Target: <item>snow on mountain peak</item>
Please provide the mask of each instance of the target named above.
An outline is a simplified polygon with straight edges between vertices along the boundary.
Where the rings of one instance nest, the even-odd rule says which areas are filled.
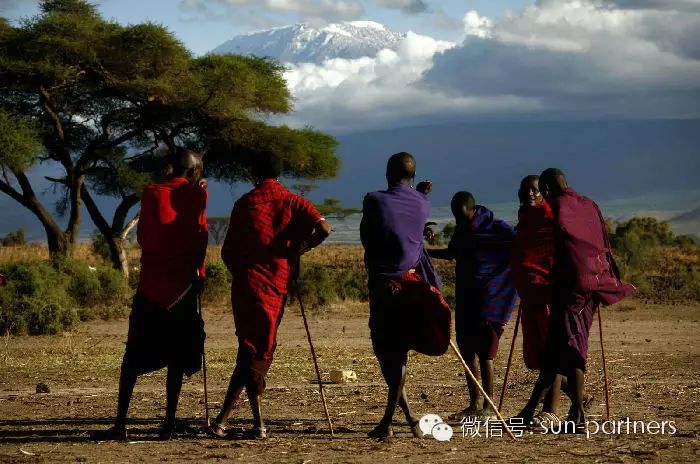
[[[293,63],[311,62],[319,64],[328,59],[336,58],[353,59],[364,57],[374,57],[380,50],[396,48],[405,35],[390,30],[383,25],[372,21],[353,21],[351,22],[335,23],[319,28],[306,24],[298,24],[239,35],[217,47],[211,52],[217,54],[230,53],[261,56],[274,58],[282,62]]]

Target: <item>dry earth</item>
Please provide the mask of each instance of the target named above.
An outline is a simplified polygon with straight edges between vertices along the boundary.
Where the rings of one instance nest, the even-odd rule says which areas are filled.
[[[369,341],[366,304],[347,304],[314,314],[310,322],[325,379],[332,368],[348,368],[358,372],[358,383],[325,386],[337,437],[330,439],[323,416],[301,319],[295,307],[289,309],[282,324],[278,353],[270,373],[264,406],[271,438],[260,443],[236,437],[236,431],[249,427],[250,413],[245,402],[231,421],[232,439],[217,441],[196,433],[204,417],[202,378],[199,374],[186,381],[179,411],[185,432],[180,439],[168,442],[154,442],[164,407],[164,373],[149,375],[139,381],[132,405],[131,443],[94,443],[89,440],[90,432],[107,426],[114,414],[117,376],[126,332],[126,320],[84,324],[75,332],[59,336],[9,337],[0,346],[0,462],[112,462],[210,460],[305,463],[328,462],[519,462],[530,460],[540,463],[570,461],[601,462],[698,462],[700,458],[700,382],[698,336],[700,325],[700,306],[658,306],[631,301],[603,312],[614,418],[648,421],[675,421],[677,434],[605,434],[572,436],[527,434],[515,442],[504,437],[463,437],[459,424],[452,423],[455,434],[449,442],[410,438],[408,428],[400,422],[395,439],[381,443],[365,437],[381,414],[385,391]],[[418,414],[436,413],[443,417],[465,406],[464,374],[455,357],[450,353],[438,358],[412,355],[408,391],[412,406]],[[225,310],[208,310],[206,317],[208,333],[207,352],[210,407],[215,415],[230,374],[235,352],[232,319]],[[515,414],[524,402],[535,376],[524,368],[519,347],[504,409],[506,415]],[[587,390],[596,395],[589,413],[600,420],[604,407],[597,323],[593,330]],[[503,339],[496,367],[499,387],[512,334],[512,324]],[[51,393],[35,393],[37,383],[45,382]]]

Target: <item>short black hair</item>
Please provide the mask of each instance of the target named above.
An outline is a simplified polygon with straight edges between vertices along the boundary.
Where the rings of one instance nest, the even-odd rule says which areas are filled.
[[[415,157],[407,152],[399,152],[390,157],[387,163],[386,176],[389,181],[397,182],[409,180],[415,177],[416,165]]]
[[[474,196],[470,192],[464,191],[457,191],[454,195],[451,201],[451,208],[454,212],[459,207],[466,206],[470,209],[474,208],[476,204]]]
[[[527,175],[521,180],[520,185],[520,190],[523,190],[526,184],[530,182],[539,181],[540,177],[541,176],[535,175]]]
[[[543,171],[540,175],[540,188],[551,189],[565,189],[568,185],[565,174],[560,169],[556,168],[548,168]]]
[[[194,171],[198,169],[203,169],[203,153],[200,153],[188,148],[176,146],[172,158],[172,175],[175,177],[191,177]]]
[[[280,157],[271,152],[266,151],[254,154],[251,159],[250,171],[252,176],[257,179],[275,179],[281,176],[283,169],[283,162]]]

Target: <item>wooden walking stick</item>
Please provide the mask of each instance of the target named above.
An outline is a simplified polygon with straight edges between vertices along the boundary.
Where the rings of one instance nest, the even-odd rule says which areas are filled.
[[[598,305],[598,314],[599,330],[602,359],[604,377],[604,381],[606,412],[606,419],[610,419],[610,404],[609,391],[608,376],[607,372],[605,352],[604,348],[603,331],[603,327],[601,311],[601,307]]]
[[[305,329],[313,360],[322,403],[329,427],[331,437],[334,437],[334,430],[327,405],[320,372],[314,347],[312,341],[307,319],[305,313],[304,307],[299,289],[298,279],[295,278],[296,292]]]
[[[501,412],[506,392],[507,385],[509,380],[509,376],[511,364],[518,332],[521,317],[522,307],[523,306],[519,306],[516,318],[514,332],[512,340],[503,383],[500,396],[499,401],[498,411]]]
[[[208,396],[207,379],[206,356],[206,351],[207,350],[203,349],[202,358],[202,371],[203,375],[204,397],[205,417],[207,426],[211,426],[210,421],[208,406]],[[197,299],[198,309],[200,316],[203,319],[201,300],[201,294],[197,294]]]
[[[466,372],[471,379],[475,384],[480,392],[484,397],[490,406],[495,412],[500,422],[501,422],[509,436],[514,440],[517,440],[507,423],[503,418],[501,414],[491,399],[486,393],[483,388],[470,369],[456,346],[454,341],[451,338],[450,345],[452,349],[458,358],[461,362]]]

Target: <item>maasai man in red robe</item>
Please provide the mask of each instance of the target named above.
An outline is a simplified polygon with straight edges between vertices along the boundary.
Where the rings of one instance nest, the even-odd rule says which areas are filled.
[[[288,191],[277,179],[281,172],[281,161],[268,154],[262,154],[256,157],[251,170],[251,175],[255,188],[235,202],[221,255],[232,275],[231,301],[238,345],[236,363],[220,413],[208,430],[211,435],[221,438],[226,436],[225,423],[231,415],[244,388],[247,393],[254,421],[251,437],[258,439],[267,438],[261,410],[261,397],[265,387],[265,378],[272,362],[276,344],[277,330],[282,318],[290,279],[298,270],[298,262],[300,255],[318,245],[330,235],[331,227],[309,201]]]
[[[544,199],[539,188],[539,175],[529,175],[522,179],[518,193],[520,205],[516,235],[513,245],[512,261],[511,265],[514,281],[519,295],[523,338],[523,353],[525,365],[530,369],[539,371],[542,367],[552,302],[551,272],[554,262],[554,217],[549,205]],[[548,426],[554,421],[558,422],[557,409],[562,377],[558,374],[554,383],[544,401],[542,412],[532,419],[536,424]]]
[[[177,148],[171,178],[164,182],[145,186],[141,200],[141,209],[137,232],[137,239],[142,251],[141,266],[138,289],[134,297],[125,352],[121,369],[117,415],[115,425],[106,431],[96,433],[94,438],[98,440],[116,439],[127,440],[126,425],[128,408],[138,376],[167,367],[167,400],[165,420],[160,433],[161,440],[171,438],[174,431],[176,411],[184,374],[190,376],[201,368],[205,340],[204,324],[198,310],[197,299],[203,288],[204,266],[208,237],[206,214],[207,193],[204,187],[202,155],[189,150]]]
[[[635,287],[620,282],[619,272],[611,252],[610,243],[602,214],[596,203],[569,188],[564,174],[559,169],[549,168],[540,175],[539,185],[546,200],[551,206],[555,222],[554,233],[555,258],[551,274],[553,290],[550,320],[540,374],[529,401],[519,415],[527,420],[532,418],[539,401],[551,389],[558,373],[567,377],[571,406],[567,419],[577,424],[576,432],[581,430],[585,422],[584,399],[584,374],[586,367],[589,334],[595,310],[601,305],[608,305],[619,301],[632,293]]]

